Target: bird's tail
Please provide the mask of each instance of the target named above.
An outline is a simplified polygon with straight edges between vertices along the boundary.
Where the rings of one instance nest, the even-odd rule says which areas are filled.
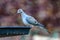
[[[48,29],[42,24],[38,24],[38,27],[43,31],[47,33],[49,33]]]
[[[47,34],[51,34],[50,33],[46,28],[42,27],[39,28],[41,29],[43,33]]]

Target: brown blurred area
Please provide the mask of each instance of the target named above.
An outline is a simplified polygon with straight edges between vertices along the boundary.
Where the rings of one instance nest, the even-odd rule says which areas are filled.
[[[60,2],[59,0],[0,0],[0,26],[16,26],[21,25],[19,26],[24,25],[21,20],[21,16],[18,14],[17,13],[17,9],[22,8],[27,14],[32,16],[36,18],[38,21],[39,22],[45,25],[46,27],[47,28],[52,26],[55,27],[59,27],[60,25],[59,26],[60,22],[59,19],[60,21],[60,11],[59,13],[60,8],[59,3],[60,5],[59,1]]]
[[[17,9],[22,8],[27,14],[32,16],[36,18],[38,21],[39,22],[45,25],[46,27],[49,31],[50,32],[55,28],[59,28],[60,26],[60,0],[0,0],[0,26],[19,26],[23,25],[21,26],[25,25],[22,23],[21,16],[17,14]]]

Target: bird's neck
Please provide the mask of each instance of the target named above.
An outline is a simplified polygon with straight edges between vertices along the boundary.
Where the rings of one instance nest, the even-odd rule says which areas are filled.
[[[26,17],[28,15],[25,13],[21,13],[22,18],[23,17]]]

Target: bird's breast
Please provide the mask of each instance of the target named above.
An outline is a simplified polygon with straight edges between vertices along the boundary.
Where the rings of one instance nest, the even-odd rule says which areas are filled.
[[[22,18],[22,22],[26,25],[30,25],[29,24],[26,20],[26,18]]]

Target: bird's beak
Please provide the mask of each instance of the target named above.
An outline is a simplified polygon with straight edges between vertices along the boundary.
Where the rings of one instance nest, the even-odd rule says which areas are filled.
[[[22,15],[20,13],[16,13],[16,15]]]
[[[20,16],[20,13],[18,9],[16,12],[17,17],[19,14]]]
[[[20,12],[20,10],[17,10],[17,14],[21,13]]]
[[[19,18],[21,17],[21,14],[16,13],[16,17]]]

